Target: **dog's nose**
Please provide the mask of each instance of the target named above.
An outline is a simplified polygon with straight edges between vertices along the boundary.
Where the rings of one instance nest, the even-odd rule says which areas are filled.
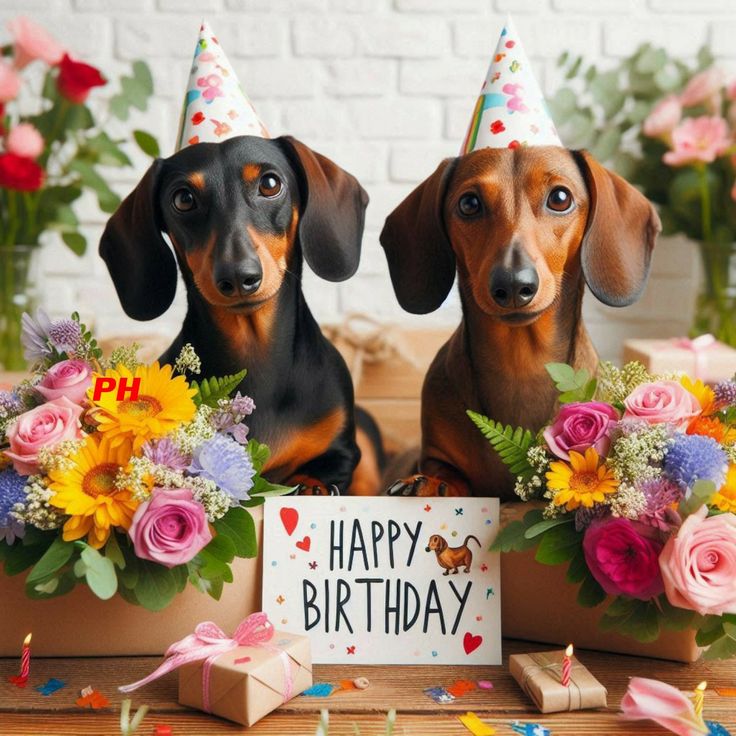
[[[263,273],[260,263],[249,263],[231,268],[222,268],[216,276],[216,284],[218,289],[223,296],[229,297],[237,295],[246,296],[255,293],[261,285]]]
[[[492,298],[498,305],[505,308],[512,307],[522,307],[530,303],[538,291],[539,285],[539,279],[536,269],[530,265],[525,265],[519,268],[515,268],[499,265],[494,268],[491,274],[490,287]]]
[[[427,546],[425,549],[425,552],[429,552],[430,551],[430,547]]]

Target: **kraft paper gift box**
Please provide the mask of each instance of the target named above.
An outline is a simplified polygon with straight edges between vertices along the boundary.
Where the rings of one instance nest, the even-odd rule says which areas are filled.
[[[693,378],[700,378],[703,382],[712,384],[732,378],[736,372],[736,350],[725,344],[711,339],[707,335],[690,340],[684,338],[664,339],[630,339],[624,343],[623,360],[624,364],[633,361],[641,362],[650,373],[665,373],[673,371],[683,371]]]
[[[209,675],[209,708],[204,707],[203,660],[179,667],[178,703],[202,710],[246,726],[251,726],[291,698],[301,693],[312,685],[311,647],[308,637],[275,630],[273,637],[266,646],[241,646],[219,655],[212,664]],[[288,685],[285,669],[288,665],[290,672]]]
[[[572,666],[569,686],[562,685],[561,677],[563,651],[510,655],[509,660],[510,673],[542,713],[548,713],[606,707],[607,690],[575,657],[571,657]]]

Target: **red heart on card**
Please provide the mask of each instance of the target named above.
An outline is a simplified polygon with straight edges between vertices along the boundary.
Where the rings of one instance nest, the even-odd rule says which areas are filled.
[[[280,511],[280,517],[284,527],[288,535],[292,535],[298,523],[299,517],[298,511],[294,508],[288,507],[283,507]]]
[[[491,133],[495,135],[500,133],[506,130],[504,123],[500,120],[494,120],[491,124],[490,129]]]
[[[296,544],[297,548],[306,552],[309,552],[311,547],[311,540],[309,536],[305,536],[301,541],[297,541]]]
[[[481,644],[483,640],[482,636],[478,635],[474,636],[470,632],[466,632],[464,636],[463,642],[463,646],[466,654],[468,655],[477,649]]]

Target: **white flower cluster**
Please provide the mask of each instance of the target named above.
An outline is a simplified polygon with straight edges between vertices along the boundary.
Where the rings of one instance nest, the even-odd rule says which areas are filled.
[[[43,530],[51,530],[60,528],[64,522],[64,517],[59,511],[49,504],[50,499],[54,496],[54,492],[45,485],[41,476],[30,476],[24,490],[26,494],[26,502],[14,505],[13,514],[18,520]]]

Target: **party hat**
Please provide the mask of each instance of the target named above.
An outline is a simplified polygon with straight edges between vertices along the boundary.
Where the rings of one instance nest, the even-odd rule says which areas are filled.
[[[200,29],[179,125],[176,150],[201,142],[220,142],[236,136],[249,135],[267,138],[269,134],[258,117],[252,104],[243,91],[235,73],[224,51],[207,23],[203,22]]]
[[[521,145],[562,145],[543,96],[512,20],[508,17],[504,26],[473,113],[472,119],[461,150],[461,154],[484,148],[514,148]]]

